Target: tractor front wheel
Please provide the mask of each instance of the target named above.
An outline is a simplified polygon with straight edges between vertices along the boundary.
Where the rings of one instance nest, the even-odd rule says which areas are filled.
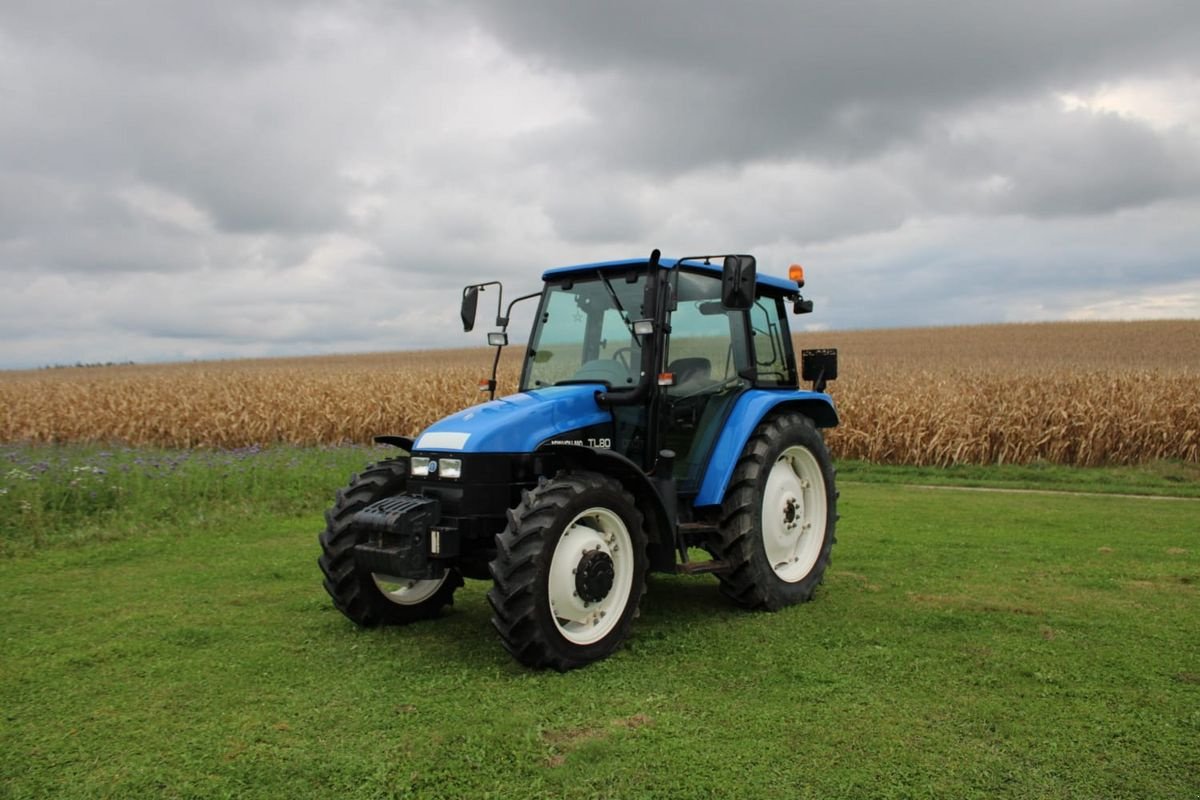
[[[722,517],[715,550],[731,567],[718,575],[723,593],[744,607],[774,610],[811,599],[828,566],[835,537],[837,491],[834,482],[835,471],[823,439],[809,418],[797,413],[785,413],[763,421],[748,440],[737,463],[722,506]]]
[[[525,494],[520,504],[509,512],[508,527],[497,536],[497,555],[489,565],[495,584],[487,595],[494,611],[492,621],[505,647],[519,662],[534,668],[551,667],[563,672],[609,656],[627,637],[644,591],[648,560],[641,516],[630,493],[615,479],[591,472],[562,472]]]
[[[326,528],[318,537],[323,551],[318,563],[324,575],[324,586],[339,611],[360,626],[397,625],[438,616],[444,607],[452,604],[454,591],[464,584],[462,578],[455,569],[447,569],[440,578],[429,580],[411,580],[361,570],[355,562],[354,547],[366,540],[366,533],[352,523],[356,513],[374,502],[403,492],[407,481],[408,458],[386,460],[369,466],[360,474],[354,475],[346,488],[338,491],[334,506],[326,512]]]

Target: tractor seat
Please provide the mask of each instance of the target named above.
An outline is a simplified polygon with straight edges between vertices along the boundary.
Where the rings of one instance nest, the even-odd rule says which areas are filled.
[[[672,361],[668,366],[667,372],[674,374],[674,388],[683,387],[689,385],[694,388],[703,383],[711,382],[711,372],[712,368],[710,359],[700,357],[684,357]]]

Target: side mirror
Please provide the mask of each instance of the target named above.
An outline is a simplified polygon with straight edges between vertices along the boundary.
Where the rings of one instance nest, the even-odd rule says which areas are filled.
[[[722,305],[728,309],[743,310],[752,308],[754,303],[756,272],[756,261],[754,256],[726,256],[722,272]]]
[[[474,326],[477,310],[479,287],[475,285],[464,287],[461,310],[461,318],[463,325],[464,332],[470,332]]]

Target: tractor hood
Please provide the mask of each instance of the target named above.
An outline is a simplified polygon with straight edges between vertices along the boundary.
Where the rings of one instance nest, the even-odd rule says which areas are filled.
[[[471,407],[434,423],[418,437],[413,447],[414,451],[447,451],[469,453],[530,453],[540,444],[556,435],[588,426],[610,422],[611,414],[597,406],[595,393],[605,387],[601,384],[581,384],[541,388],[512,395]]]

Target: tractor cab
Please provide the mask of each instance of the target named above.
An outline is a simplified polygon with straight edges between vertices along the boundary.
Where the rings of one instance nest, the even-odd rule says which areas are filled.
[[[788,280],[758,275],[752,256],[705,256],[675,260],[658,257],[657,251],[647,260],[601,262],[547,270],[540,300],[521,370],[519,392],[528,393],[555,386],[593,385],[598,405],[611,411],[611,425],[601,430],[566,431],[546,444],[580,444],[614,450],[649,472],[660,464],[664,450],[672,454],[672,473],[681,499],[692,499],[699,490],[709,458],[736,400],[749,390],[797,390],[799,378],[787,314],[789,306],[803,314],[812,311],[812,303],[802,297],[803,275],[797,266]],[[824,426],[837,423],[828,399],[814,396],[800,401]],[[507,333],[491,334],[507,344]],[[464,320],[474,314],[464,304]]]

